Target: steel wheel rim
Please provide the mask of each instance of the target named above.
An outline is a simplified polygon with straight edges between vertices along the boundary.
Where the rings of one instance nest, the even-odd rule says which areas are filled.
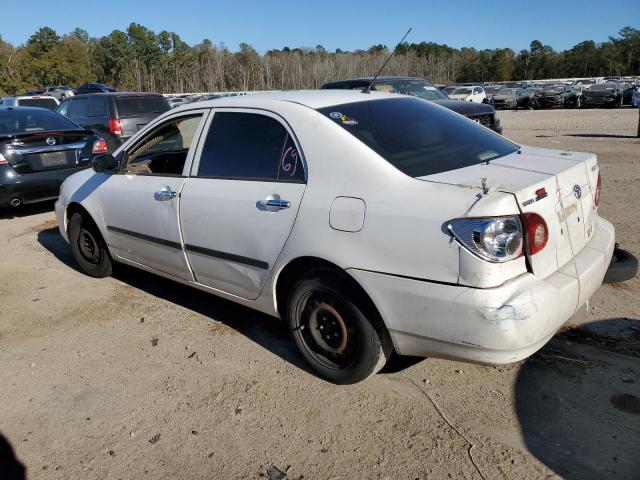
[[[100,263],[101,251],[98,243],[93,235],[86,228],[81,228],[79,234],[77,242],[78,248],[83,258],[87,261],[94,264]]]
[[[299,329],[300,337],[308,352],[320,363],[327,368],[336,369],[342,369],[351,366],[355,360],[359,337],[359,332],[350,310],[341,301],[330,294],[313,292],[303,298]]]

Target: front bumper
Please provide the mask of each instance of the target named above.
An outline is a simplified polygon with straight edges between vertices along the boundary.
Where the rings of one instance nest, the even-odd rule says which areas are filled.
[[[353,269],[348,271],[371,296],[386,324],[397,352],[402,355],[433,356],[489,364],[507,364],[526,358],[542,347],[555,333],[588,299],[600,286],[611,259],[615,242],[615,232],[612,224],[600,217],[597,229],[589,243],[576,255],[575,260],[547,278],[541,279],[529,273],[517,277],[496,288],[484,289],[436,283]]]

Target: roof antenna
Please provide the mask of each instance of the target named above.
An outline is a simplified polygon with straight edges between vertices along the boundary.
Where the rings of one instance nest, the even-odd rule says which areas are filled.
[[[383,70],[386,65],[390,59],[394,56],[398,48],[404,41],[411,31],[412,27],[411,26],[399,43],[395,47],[393,51],[381,67],[374,77],[370,83],[363,91],[363,93],[369,93],[375,81]]]

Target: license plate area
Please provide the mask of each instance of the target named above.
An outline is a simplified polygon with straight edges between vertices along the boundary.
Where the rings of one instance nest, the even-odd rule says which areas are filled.
[[[41,170],[56,169],[75,166],[77,162],[76,150],[66,150],[62,151],[45,152],[35,155],[31,155],[30,163],[32,164],[34,170]]]

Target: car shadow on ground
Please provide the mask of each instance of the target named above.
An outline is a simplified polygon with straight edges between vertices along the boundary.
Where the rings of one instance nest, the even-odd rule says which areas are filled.
[[[55,202],[53,199],[49,201],[46,201],[23,205],[16,207],[0,207],[0,219],[8,219],[19,218],[39,214],[53,211]]]
[[[26,479],[26,468],[16,457],[11,445],[5,437],[0,432],[0,477],[4,480],[22,480]]]
[[[194,288],[136,268],[115,263],[113,277],[118,280],[144,292],[171,302],[220,322],[233,329],[286,361],[307,372],[315,375],[299,352],[285,325],[278,319]],[[60,234],[57,226],[37,232],[37,241],[60,261],[71,268],[80,271],[69,246]],[[93,280],[87,276],[87,281]]]
[[[616,318],[595,322],[558,334],[541,350],[525,362],[519,372],[515,388],[516,410],[524,441],[529,451],[554,472],[569,480],[613,478],[628,479],[637,478],[640,471],[640,456],[637,448],[640,443],[640,320]]]

